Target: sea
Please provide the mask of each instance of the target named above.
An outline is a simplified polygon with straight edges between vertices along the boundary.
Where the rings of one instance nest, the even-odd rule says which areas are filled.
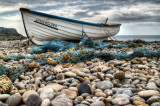
[[[113,37],[117,38],[115,39],[119,41],[125,41],[134,40],[141,39],[139,40],[150,41],[160,41],[160,35],[117,35]]]

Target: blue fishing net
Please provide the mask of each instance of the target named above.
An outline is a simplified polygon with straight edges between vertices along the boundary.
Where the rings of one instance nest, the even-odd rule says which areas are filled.
[[[106,61],[114,59],[124,59],[129,60],[134,58],[135,57],[160,57],[160,51],[159,49],[154,51],[144,48],[132,49],[132,53],[129,53],[125,52],[125,50],[119,48],[129,48],[130,46],[123,44],[116,44],[112,45],[101,41],[93,41],[93,40],[89,38],[85,38],[81,40],[80,43],[76,43],[64,41],[60,39],[53,40],[52,42],[46,42],[41,46],[37,46],[33,47],[30,52],[33,54],[31,55],[26,54],[12,55],[0,55],[0,58],[4,58],[5,57],[7,61],[14,60],[19,61],[17,60],[26,59],[30,59],[30,61],[38,62],[41,65],[45,65],[47,64],[47,60],[48,58],[52,58],[56,63],[53,65],[59,64],[63,64],[83,62],[88,61],[95,58],[99,58]],[[8,66],[7,67],[2,64],[0,64],[0,75],[6,74],[8,76],[13,80],[17,78],[22,72],[26,71],[28,67],[22,63],[23,64]],[[117,52],[105,51],[106,47],[109,51],[110,48],[114,48],[120,50],[120,52]],[[133,43],[136,45],[139,43],[148,43],[146,42],[139,41],[135,41],[131,43]],[[59,52],[59,51],[63,51],[64,52]],[[28,64],[30,63],[29,61]]]

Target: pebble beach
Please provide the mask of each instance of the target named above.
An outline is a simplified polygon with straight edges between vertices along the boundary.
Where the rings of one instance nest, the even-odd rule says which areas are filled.
[[[28,64],[27,69],[19,75],[19,77],[12,81],[8,76],[9,74],[4,74],[0,76],[0,106],[160,106],[160,57],[154,57],[135,57],[131,60],[121,59],[112,58],[112,57],[104,59],[99,58],[95,58],[85,61],[75,63],[61,64],[55,64],[53,58],[46,58],[47,64],[43,65],[40,64],[31,59]],[[126,45],[130,45],[129,49],[124,47],[120,48],[107,48],[95,50],[99,52],[108,51],[118,53],[124,52],[129,54],[133,52],[133,49],[146,48],[150,50],[155,51],[160,49],[160,41],[154,42],[150,42],[144,43],[140,41],[135,43],[131,41],[129,43],[125,41],[107,41],[106,39],[105,44],[116,45],[121,44]],[[28,46],[19,41],[0,41],[0,55],[25,54],[30,55],[34,55],[29,52],[33,47],[32,45]],[[0,65],[11,66],[17,66],[25,63],[29,59],[21,59],[17,60],[13,59],[8,59],[1,56],[0,61]],[[62,55],[64,51],[60,51],[56,53],[48,52],[51,55]],[[37,55],[42,57],[43,52]],[[134,45],[137,44],[137,46]]]

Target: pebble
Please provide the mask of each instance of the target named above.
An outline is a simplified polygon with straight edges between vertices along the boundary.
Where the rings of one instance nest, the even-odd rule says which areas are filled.
[[[56,79],[59,80],[64,80],[65,78],[64,74],[62,73],[58,74],[57,73]]]
[[[71,100],[67,97],[67,95],[62,94],[54,98],[51,102],[52,106],[73,106],[73,104]]]
[[[0,106],[9,106],[1,101],[0,102]]]
[[[153,95],[153,96],[149,98],[146,102],[146,103],[150,105],[155,102],[160,102],[160,95]]]
[[[133,101],[133,104],[137,106],[149,106],[149,105],[143,102],[139,101]]]
[[[53,83],[51,84],[50,84],[44,87],[45,88],[52,88],[54,92],[57,92],[63,89],[65,87],[59,84]]]
[[[129,104],[130,102],[128,98],[124,98],[120,97],[118,98],[116,98],[112,99],[112,103],[115,105],[124,105],[122,106]]]
[[[80,95],[84,93],[86,93],[91,94],[91,90],[90,86],[86,83],[81,83],[78,89],[79,95]]]
[[[119,80],[125,79],[125,73],[122,71],[118,71],[120,70],[116,71],[116,73],[114,73],[114,78],[117,79],[121,79]]]
[[[25,106],[41,106],[42,100],[38,95],[32,94],[28,97],[28,98],[25,104],[27,105]]]
[[[77,96],[77,93],[74,91],[69,90],[67,89],[63,89],[61,92],[66,94],[69,98],[70,99],[74,100],[73,99]]]
[[[155,81],[156,85],[160,87],[160,79],[159,79]]]
[[[21,82],[18,83],[14,85],[20,90],[25,89],[25,85]]]
[[[76,104],[78,105],[74,105],[77,106],[89,106],[85,104]]]
[[[109,89],[113,88],[113,84],[109,81],[101,81],[96,83],[96,87],[102,90]]]
[[[41,106],[50,106],[51,105],[51,101],[48,99],[44,99],[41,104]]]
[[[39,78],[37,77],[41,77],[43,76],[39,73],[35,73],[34,76],[34,77]]]
[[[71,72],[65,72],[65,76],[70,77],[76,77],[77,75],[75,73]]]
[[[15,93],[17,94],[12,95],[7,99],[5,103],[9,105],[10,106],[18,106],[21,101],[22,98],[20,94],[19,93]]]
[[[155,83],[156,82],[149,82],[146,87],[146,89],[151,90],[158,90],[158,88]]]
[[[22,99],[24,103],[27,101],[28,97],[32,94],[38,95],[38,93],[37,92],[33,90],[28,90],[30,91],[27,91],[22,95]]]
[[[103,92],[108,96],[112,96],[113,92],[112,90],[108,89],[107,89]]]
[[[138,68],[141,69],[148,69],[149,67],[145,65],[138,65]]]
[[[8,99],[10,96],[9,94],[0,94],[0,101],[4,101]]]
[[[146,90],[138,92],[138,95],[141,97],[145,98],[150,97],[154,95],[159,94],[159,92],[155,90]]]
[[[105,106],[105,104],[101,101],[96,101],[91,104],[89,105],[92,106]]]
[[[94,94],[96,95],[94,96],[99,97],[106,97],[106,94],[102,92],[98,92]]]
[[[52,88],[48,88],[44,89],[40,94],[40,98],[42,99],[42,102],[45,98],[46,99],[52,100],[53,99],[55,94]]]
[[[152,104],[150,105],[152,106],[160,106],[160,102],[156,102]]]

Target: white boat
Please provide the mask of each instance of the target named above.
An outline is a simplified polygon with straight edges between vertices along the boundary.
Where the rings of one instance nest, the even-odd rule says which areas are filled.
[[[121,24],[99,24],[95,23],[87,22],[71,19],[53,15],[43,13],[31,10],[24,8],[20,8],[21,14],[22,14],[22,18],[25,30],[26,33],[31,42],[37,45],[41,45],[45,42],[47,41],[51,41],[59,38],[65,40],[80,40],[82,39],[84,35],[86,35],[94,40],[106,38],[116,35],[119,32]]]

